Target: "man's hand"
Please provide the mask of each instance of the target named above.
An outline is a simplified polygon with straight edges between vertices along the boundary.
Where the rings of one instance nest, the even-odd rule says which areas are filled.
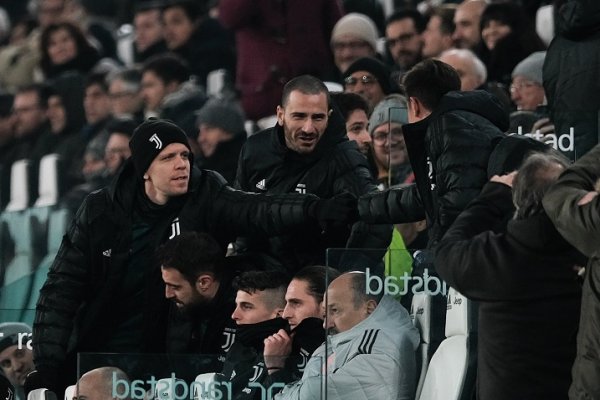
[[[294,335],[288,335],[286,331],[281,328],[278,332],[270,336],[264,340],[264,351],[263,353],[265,364],[269,374],[271,374],[285,367],[285,362],[292,350],[292,339]]]
[[[321,227],[325,230],[332,226],[339,226],[352,224],[358,220],[357,198],[352,194],[348,192],[343,192],[329,199],[324,199],[314,200],[308,207],[307,213],[309,217],[316,219]]]
[[[514,179],[517,174],[517,171],[514,171],[508,174],[499,176],[500,175],[495,175],[490,178],[490,182],[495,182],[504,184],[512,188]]]
[[[541,118],[534,123],[532,127],[532,133],[538,136],[534,136],[534,138],[538,138],[541,134],[542,137],[540,141],[547,143],[552,137],[546,135],[555,134],[555,125],[551,122],[549,118]]]

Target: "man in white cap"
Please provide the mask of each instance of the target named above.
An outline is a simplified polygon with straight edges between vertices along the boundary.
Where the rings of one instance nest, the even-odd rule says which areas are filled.
[[[546,103],[545,93],[543,85],[542,72],[546,51],[541,51],[533,53],[520,62],[512,71],[512,83],[510,87],[511,98],[518,110],[529,111],[535,111],[537,107]]]
[[[368,16],[358,13],[350,13],[339,20],[334,27],[331,36],[331,46],[333,50],[334,58],[334,62],[342,75],[354,61],[364,57],[375,57],[376,53],[376,45],[378,37],[378,32],[375,24]]]

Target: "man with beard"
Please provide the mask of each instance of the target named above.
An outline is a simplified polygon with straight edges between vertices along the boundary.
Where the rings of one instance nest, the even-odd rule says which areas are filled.
[[[409,9],[396,12],[389,17],[386,23],[386,28],[385,32],[387,48],[391,57],[392,64],[398,78],[399,78],[422,59],[423,38],[422,34],[426,26],[426,20],[418,11]]]
[[[332,93],[332,98],[342,114],[346,124],[346,133],[349,140],[355,141],[359,149],[365,156],[369,153],[371,146],[371,138],[368,131],[369,118],[368,117],[370,110],[368,103],[363,96],[355,93],[340,93]]]
[[[230,269],[225,266],[225,258],[215,240],[206,233],[187,232],[167,242],[159,248],[157,256],[161,266],[162,278],[165,284],[165,296],[181,311],[171,317],[175,320],[168,334],[170,338],[168,352],[188,353],[218,355],[216,370],[221,368],[225,353],[229,350],[235,337],[235,324],[230,317],[235,307],[235,292],[231,285],[233,277]]]
[[[222,374],[232,385],[232,400],[260,399],[264,397],[264,391],[271,391],[271,382],[268,372],[270,367],[266,366],[263,354],[265,339],[283,329],[288,327],[287,321],[281,317],[285,304],[285,293],[289,280],[286,275],[278,271],[250,271],[242,274],[234,280],[234,287],[238,290],[235,301],[236,307],[231,316],[237,326],[236,340],[227,354]]]
[[[367,161],[354,144],[348,140],[342,117],[337,108],[332,108],[329,92],[323,82],[309,75],[303,75],[288,82],[284,87],[281,103],[277,108],[277,125],[249,137],[240,154],[235,186],[243,190],[266,193],[312,193],[324,198],[333,197],[358,196],[376,189],[368,168]],[[246,239],[238,249],[244,248],[250,251],[265,252],[276,258],[292,273],[307,265],[325,264],[326,248],[386,248],[389,243],[391,229],[388,225],[372,226],[360,223],[349,225],[326,226],[321,229],[308,229],[270,238],[269,242]],[[353,267],[365,268],[368,260],[353,260]],[[334,265],[339,262],[329,259],[328,265]]]

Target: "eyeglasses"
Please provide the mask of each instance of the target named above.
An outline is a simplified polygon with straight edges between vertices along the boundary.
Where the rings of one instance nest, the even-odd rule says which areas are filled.
[[[521,90],[536,86],[542,86],[538,83],[534,82],[522,82],[518,83],[514,83],[510,85],[510,92],[521,91]]]
[[[335,42],[331,45],[334,51],[338,51],[346,49],[355,50],[363,48],[367,46],[371,46],[365,41],[353,41],[349,42]]]
[[[386,38],[386,42],[389,47],[393,47],[400,43],[404,43],[410,41],[413,37],[417,36],[415,32],[410,32],[412,33],[408,33],[402,34],[395,38]]]
[[[372,139],[374,143],[378,145],[384,145],[387,141],[391,140],[394,142],[402,141],[403,137],[402,128],[394,128],[389,132],[374,132]]]
[[[357,77],[350,76],[344,79],[344,82],[347,87],[352,87],[356,85],[359,81],[364,85],[371,85],[375,83],[377,81],[375,77],[368,75],[364,75],[362,76],[357,78]]]

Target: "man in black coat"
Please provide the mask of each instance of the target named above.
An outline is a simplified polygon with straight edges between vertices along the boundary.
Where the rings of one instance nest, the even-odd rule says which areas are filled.
[[[38,371],[32,375],[29,387],[58,388],[57,393],[75,380],[75,360],[78,352],[157,353],[164,351],[168,303],[164,296],[164,287],[153,251],[162,243],[186,231],[203,231],[212,234],[224,253],[227,246],[239,233],[267,237],[304,224],[333,222],[342,223],[352,214],[354,205],[347,199],[318,200],[315,196],[290,195],[260,196],[233,190],[217,173],[192,168],[193,159],[185,133],[176,125],[168,121],[151,119],[138,126],[130,142],[132,155],[111,185],[89,195],[83,203],[65,237],[43,287],[40,291],[33,331],[35,339],[34,361]]]
[[[329,198],[348,192],[352,195],[359,196],[376,189],[368,168],[367,161],[354,142],[347,140],[344,119],[337,109],[332,109],[328,91],[323,82],[309,75],[303,75],[288,82],[284,88],[281,105],[277,107],[277,126],[258,133],[249,138],[241,151],[235,184],[237,188],[252,192],[277,194],[294,192],[315,194],[323,198]],[[391,238],[391,225],[372,226],[359,222],[350,227],[338,225],[332,229],[321,230],[310,227],[306,229],[271,238],[269,246],[262,246],[247,239],[245,246],[250,250],[268,252],[293,272],[306,265],[325,264],[326,248],[387,248]],[[365,265],[353,265],[360,268]]]
[[[582,284],[578,283],[576,266],[585,265],[585,258],[562,238],[542,208],[543,195],[567,166],[567,160],[560,155],[535,153],[528,157],[517,173],[492,177],[480,194],[455,221],[437,247],[435,260],[438,273],[446,282],[468,298],[479,301],[479,317],[477,398],[489,400],[522,399],[566,399],[571,379],[571,367],[575,357]]]

